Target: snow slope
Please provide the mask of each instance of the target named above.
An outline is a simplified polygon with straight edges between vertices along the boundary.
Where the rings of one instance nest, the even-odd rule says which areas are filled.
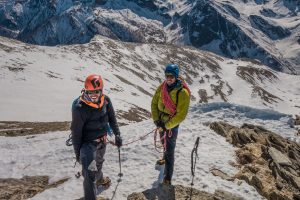
[[[227,102],[261,108],[268,108],[288,114],[296,114],[300,112],[300,81],[299,76],[276,72],[263,65],[246,61],[226,59],[214,54],[188,47],[182,47],[153,44],[145,44],[125,43],[101,37],[95,37],[89,44],[49,47],[45,47],[30,45],[6,38],[0,37],[0,92],[3,96],[0,100],[0,120],[37,121],[71,121],[71,104],[74,99],[79,96],[86,76],[93,73],[101,74],[104,79],[104,93],[110,96],[116,109],[120,113],[118,116],[122,123],[130,123],[121,116],[134,110],[141,110],[140,118],[145,119],[149,118],[151,98],[157,87],[164,78],[163,68],[166,64],[172,62],[180,64],[182,75],[190,86],[192,93],[192,104],[200,102]]]
[[[227,143],[223,137],[215,133],[207,126],[208,122],[223,120],[235,125],[240,125],[245,122],[259,125],[274,131],[283,136],[294,140],[300,142],[300,137],[296,138],[292,136],[294,131],[287,125],[288,116],[279,113],[230,104],[217,104],[213,103],[205,106],[199,104],[192,106],[187,118],[180,126],[180,132],[177,139],[175,167],[173,183],[189,186],[191,182],[190,163],[190,154],[195,142],[196,138],[200,136],[200,142],[198,152],[199,157],[196,167],[196,175],[194,180],[195,188],[211,192],[219,188],[240,195],[248,200],[265,199],[257,193],[255,189],[243,181],[240,185],[237,180],[230,182],[214,176],[210,172],[211,169],[218,169],[232,176],[238,171],[228,163],[235,162],[235,149],[231,144]],[[71,178],[68,181],[56,188],[49,189],[33,197],[32,199],[77,199],[83,196],[82,184],[83,178],[76,179],[74,175],[81,169],[78,164],[73,169],[74,161],[73,148],[65,146],[64,144],[69,132],[53,132],[45,134],[26,137],[1,137],[0,144],[0,151],[2,155],[11,155],[9,156],[1,156],[0,161],[1,166],[0,173],[0,178],[20,178],[26,175],[47,175],[51,177],[49,181],[55,181],[67,176]],[[107,148],[103,170],[105,174],[112,178],[112,186],[107,190],[100,194],[107,198],[112,198],[116,190],[114,198],[120,200],[125,199],[129,194],[151,188],[156,187],[161,178],[162,169],[156,170],[154,164],[159,157],[159,153],[156,152],[153,145],[153,133],[143,140],[121,148],[122,170],[124,175],[120,184],[117,184],[119,170],[117,149],[109,144]],[[147,120],[142,122],[121,127],[121,132],[125,143],[139,138],[152,130],[154,126],[151,120]],[[267,113],[264,118],[256,113]],[[242,110],[248,110],[244,113]]]
[[[6,38],[0,37],[0,92],[2,96],[0,103],[0,121],[71,121],[71,101],[80,94],[85,77],[93,72],[103,75],[105,93],[110,96],[117,111],[119,121],[130,125],[120,127],[124,143],[135,140],[154,129],[153,121],[147,115],[150,109],[151,97],[155,89],[164,78],[163,69],[165,64],[172,62],[179,63],[182,74],[190,86],[193,95],[191,107],[187,118],[181,125],[177,141],[174,179],[173,183],[189,186],[191,181],[190,166],[190,154],[196,138],[200,136],[199,155],[196,168],[195,187],[210,192],[218,188],[240,195],[246,199],[252,200],[263,199],[254,188],[244,182],[240,184],[237,180],[230,182],[214,176],[209,171],[215,167],[233,176],[238,171],[228,163],[235,161],[235,148],[207,127],[209,122],[218,121],[226,121],[235,125],[240,125],[245,122],[260,125],[298,143],[300,139],[294,135],[295,131],[287,124],[291,116],[300,112],[300,77],[273,71],[265,66],[255,62],[228,59],[192,48],[153,44],[124,43],[101,37],[95,37],[89,44],[49,47],[30,45]],[[72,147],[65,146],[65,141],[68,137],[70,131],[52,132],[41,135],[14,137],[0,137],[0,155],[10,155],[0,157],[0,178],[20,178],[26,175],[48,175],[54,181],[67,176],[69,180],[56,188],[49,189],[37,195],[31,199],[76,199],[83,196],[82,178],[76,179],[74,175],[80,170],[79,164],[74,168],[74,155]],[[100,195],[109,198],[124,200],[130,193],[156,187],[161,177],[162,169],[156,171],[154,164],[159,157],[153,146],[153,134],[144,140],[122,147],[122,171],[124,175],[121,184],[117,184],[119,170],[117,149],[108,144],[103,172],[112,178],[113,185]],[[140,115],[143,121],[136,123],[125,117],[122,113],[136,112],[145,109]]]

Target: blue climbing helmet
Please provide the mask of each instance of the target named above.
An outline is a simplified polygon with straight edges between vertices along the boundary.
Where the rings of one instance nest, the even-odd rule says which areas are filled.
[[[165,74],[171,74],[177,79],[179,76],[179,66],[176,64],[167,64],[165,70]]]

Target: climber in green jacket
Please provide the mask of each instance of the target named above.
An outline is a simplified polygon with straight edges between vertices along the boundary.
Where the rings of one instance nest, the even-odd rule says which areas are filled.
[[[185,118],[187,115],[190,102],[190,91],[183,79],[179,77],[179,69],[178,65],[174,64],[168,64],[165,69],[165,80],[157,89],[153,97],[151,105],[151,111],[153,119],[155,124],[159,130],[161,138],[166,138],[161,142],[165,148],[163,158],[157,161],[157,164],[161,165],[165,164],[165,168],[164,175],[163,184],[170,185],[172,179],[174,164],[174,155],[179,125]]]

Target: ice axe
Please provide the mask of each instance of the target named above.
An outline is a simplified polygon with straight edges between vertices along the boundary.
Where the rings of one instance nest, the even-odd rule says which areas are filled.
[[[121,171],[121,160],[120,151],[120,147],[118,147],[118,151],[119,161],[119,167],[120,171],[118,175],[119,177],[120,178],[116,181],[121,182],[122,181],[121,178],[123,175],[123,173]]]
[[[192,178],[191,185],[190,196],[190,200],[192,200],[193,190],[194,183],[195,171],[196,167],[196,163],[198,156],[198,150],[199,142],[200,138],[198,137],[197,137],[194,147],[191,153],[191,168]]]

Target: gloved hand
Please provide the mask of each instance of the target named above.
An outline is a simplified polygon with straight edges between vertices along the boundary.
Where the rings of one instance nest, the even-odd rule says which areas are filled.
[[[159,125],[161,120],[158,120],[154,121],[154,124],[157,126],[155,127],[159,127]]]
[[[122,139],[120,135],[115,135],[115,143],[117,147],[121,147],[122,145]]]
[[[159,120],[158,120],[154,122],[157,127],[158,128],[162,130],[160,131],[166,131],[165,123],[163,121]]]

